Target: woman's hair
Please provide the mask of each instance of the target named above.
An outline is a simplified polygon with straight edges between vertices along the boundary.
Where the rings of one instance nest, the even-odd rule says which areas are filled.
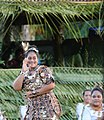
[[[38,46],[32,45],[31,44],[28,48],[28,49],[25,53],[25,57],[27,57],[30,51],[31,52],[35,52],[38,58],[39,58],[39,51],[37,47]]]
[[[103,97],[104,93],[103,95],[103,89],[100,88],[100,87],[96,87],[92,89],[91,94],[92,95],[94,91],[99,91],[102,95]]]

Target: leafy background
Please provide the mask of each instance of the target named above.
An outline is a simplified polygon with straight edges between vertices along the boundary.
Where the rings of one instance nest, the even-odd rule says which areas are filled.
[[[104,18],[103,7],[103,1],[97,2],[98,1],[92,2],[91,0],[89,4],[86,2],[82,2],[82,1],[77,3],[68,1],[67,0],[63,1],[57,1],[57,0],[45,2],[46,1],[36,2],[30,2],[27,0],[23,1],[19,0],[7,1],[6,3],[6,0],[2,0],[0,3],[0,28],[5,28],[6,25],[6,29],[2,29],[0,33],[3,34],[3,38],[5,36],[9,29],[15,21],[22,13],[26,16],[26,20],[29,25],[33,24],[33,17],[35,18],[38,24],[43,24],[43,20],[44,18],[44,22],[48,27],[52,33],[59,32],[59,28],[57,28],[61,25],[64,25],[76,40],[81,36],[81,32],[79,27],[77,24],[73,25],[76,21],[82,21],[86,22],[87,25],[91,27],[92,26],[92,22],[88,22],[88,20],[94,20],[92,19],[98,20],[97,24],[93,22],[93,26],[97,26],[100,29],[104,22],[102,19]],[[98,30],[98,34],[100,34],[100,30]],[[18,25],[21,23],[19,22],[16,24]],[[7,24],[8,23],[10,24]]]
[[[104,80],[103,76],[104,70],[99,68],[80,68],[62,67],[54,67],[50,69],[52,69],[55,77],[56,87],[54,90],[54,92],[58,98],[62,107],[63,111],[62,117],[59,119],[64,120],[72,120],[76,119],[76,115],[75,111],[76,105],[78,102],[82,102],[82,94],[83,90],[87,89],[91,89],[95,86],[98,85],[103,88],[103,84],[102,84]],[[14,90],[13,91],[12,84],[13,82],[16,77],[18,76],[20,69],[0,69],[0,107],[2,111],[5,111],[5,117],[6,115],[9,120],[19,119],[20,115],[20,111],[19,110],[20,106],[24,104],[25,103],[23,98],[22,96],[22,92],[18,92]]]
[[[0,3],[0,41],[2,42],[3,39],[8,32],[16,19],[22,13],[24,13],[28,24],[33,24],[33,17],[36,18],[36,19],[39,24],[43,24],[42,18],[44,18],[44,22],[48,27],[52,33],[59,32],[59,29],[57,25],[58,23],[59,27],[62,23],[72,35],[75,40],[76,40],[81,37],[81,29],[76,25],[78,24],[72,25],[77,21],[84,21],[87,25],[92,27],[92,23],[88,22],[89,20],[96,19],[97,23],[95,24],[94,22],[93,27],[98,27],[98,29],[97,33],[102,36],[104,32],[100,33],[100,27],[104,25],[104,14],[103,7],[104,9],[103,0],[102,2],[98,2],[92,3],[94,2],[86,3],[77,3],[69,1],[62,0],[58,1],[57,0],[45,2],[29,2],[26,0],[23,1],[19,0],[15,0],[11,1],[1,0]],[[52,67],[55,76],[56,84],[56,88],[54,91],[60,102],[63,109],[63,114],[61,118],[59,119],[66,120],[72,120],[76,119],[75,114],[75,109],[76,105],[78,102],[82,102],[81,95],[82,91],[86,88],[88,88],[92,89],[94,86],[99,85],[103,88],[103,84],[104,77],[103,79],[104,70],[99,68],[81,68],[61,67],[54,67],[53,69]],[[12,69],[0,69],[0,107],[4,112],[5,110],[5,115],[11,120],[18,119],[19,117],[19,107],[24,104],[24,99],[23,101],[21,92],[17,92],[13,90],[12,85],[13,82],[20,70]],[[56,25],[54,21],[54,19],[57,23]]]

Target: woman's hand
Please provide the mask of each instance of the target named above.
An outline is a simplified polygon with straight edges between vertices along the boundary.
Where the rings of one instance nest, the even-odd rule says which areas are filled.
[[[28,91],[27,93],[26,91],[26,98],[32,98],[38,96],[38,92],[37,91],[33,91],[32,93],[32,91]]]
[[[30,91],[26,92],[26,97],[29,98],[35,97],[38,96],[45,94],[49,92],[53,89],[54,89],[55,85],[55,83],[51,83],[47,85],[45,85],[41,88],[34,91]]]
[[[32,93],[33,92],[30,91],[26,92],[26,98],[29,98]]]
[[[28,61],[28,59],[26,57],[23,61],[22,70],[22,72],[25,72],[29,70]]]

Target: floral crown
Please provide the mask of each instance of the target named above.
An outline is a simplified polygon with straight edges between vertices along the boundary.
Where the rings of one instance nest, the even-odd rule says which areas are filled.
[[[29,48],[28,51],[28,52],[31,51],[35,51],[37,54],[39,52],[36,48],[32,47],[33,48]]]

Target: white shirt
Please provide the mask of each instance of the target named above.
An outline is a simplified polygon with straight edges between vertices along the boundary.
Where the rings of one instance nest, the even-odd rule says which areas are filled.
[[[102,111],[96,111],[91,108],[90,105],[89,106],[85,106],[85,109],[83,113],[82,118],[81,117],[77,120],[99,120],[97,119],[102,117]]]
[[[27,107],[25,104],[24,106],[20,106],[20,112],[21,120],[25,120],[24,119],[26,115]]]
[[[86,105],[83,103],[78,103],[76,107],[76,115],[78,119],[79,120],[79,119],[82,115]]]
[[[1,110],[0,113],[0,120],[6,120],[2,114]]]

